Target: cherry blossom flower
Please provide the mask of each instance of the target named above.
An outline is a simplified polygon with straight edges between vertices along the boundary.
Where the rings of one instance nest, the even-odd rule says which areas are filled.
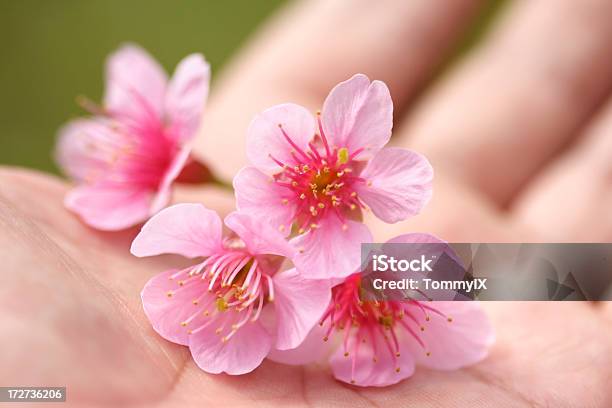
[[[296,264],[318,278],[345,277],[357,269],[359,261],[359,247],[352,242],[367,242],[371,239],[367,227],[360,221],[363,209],[369,207],[377,217],[388,223],[395,223],[419,212],[431,197],[432,168],[424,157],[412,151],[396,148],[384,148],[391,135],[393,105],[387,86],[379,81],[371,82],[366,76],[359,74],[333,88],[316,119],[303,107],[293,104],[282,104],[266,110],[253,120],[247,133],[247,153],[251,166],[243,168],[233,181],[239,210],[266,219],[286,234],[293,233],[297,235],[292,242],[301,250],[295,260]]]
[[[155,330],[164,338],[175,343],[188,346],[197,365],[209,373],[243,374],[254,370],[272,349],[286,350],[297,347],[320,318],[330,300],[330,286],[326,281],[305,280],[295,268],[283,269],[283,261],[292,260],[295,251],[277,230],[245,214],[235,213],[226,216],[225,225],[235,233],[223,238],[221,220],[215,212],[197,204],[179,204],[164,209],[150,219],[133,242],[131,250],[135,256],[150,256],[166,253],[178,254],[188,257],[205,257],[186,268],[169,270],[154,277],[146,284],[142,292],[144,310]]]
[[[57,161],[65,173],[77,183],[77,187],[69,192],[65,200],[66,206],[77,214],[90,226],[103,230],[120,230],[142,222],[165,206],[170,198],[172,183],[180,176],[183,169],[189,170],[181,175],[187,179],[205,170],[190,157],[190,142],[196,134],[208,92],[210,72],[209,66],[201,54],[192,54],[179,63],[170,81],[160,65],[142,49],[133,45],[126,45],[110,56],[106,69],[106,92],[102,108],[85,100],[84,105],[94,113],[93,117],[73,120],[61,129],[56,153]]]
[[[331,352],[330,363],[334,377],[340,381],[360,386],[389,386],[409,377],[414,373],[416,363],[437,370],[453,370],[476,363],[485,358],[494,340],[494,332],[486,316],[476,301],[461,301],[377,300],[364,296],[362,284],[363,274],[354,273],[332,289],[332,299],[320,323],[309,335],[302,345],[294,350],[271,353],[269,357],[276,361],[289,364],[304,364]],[[443,242],[427,234],[405,234],[392,239],[391,243]]]

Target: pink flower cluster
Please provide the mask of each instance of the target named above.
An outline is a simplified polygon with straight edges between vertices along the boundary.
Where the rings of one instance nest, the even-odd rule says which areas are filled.
[[[425,157],[406,149],[385,147],[391,136],[393,104],[387,85],[359,74],[333,88],[316,116],[296,104],[277,105],[256,116],[248,130],[246,144],[250,165],[242,169],[233,180],[237,211],[225,217],[226,235],[218,214],[200,204],[179,204],[162,209],[169,202],[170,187],[181,175],[189,158],[189,142],[196,133],[208,89],[209,68],[200,55],[192,55],[181,62],[169,84],[162,70],[144,51],[132,46],[123,48],[109,59],[107,92],[103,108],[94,107],[95,117],[70,123],[62,132],[58,152],[61,165],[79,184],[66,198],[66,205],[91,226],[102,229],[121,229],[147,220],[130,248],[133,254],[140,257],[170,253],[194,259],[188,267],[169,270],[151,278],[142,291],[143,308],[155,331],[167,340],[189,347],[196,365],[208,373],[245,374],[257,368],[265,358],[288,364],[302,364],[328,357],[334,377],[341,381],[362,386],[386,386],[411,376],[416,364],[443,370],[456,369],[483,360],[493,340],[493,330],[476,302],[373,301],[362,298],[359,245],[374,239],[362,219],[365,210],[390,224],[417,214],[431,198],[433,171]],[[428,234],[405,234],[390,242],[442,242]]]

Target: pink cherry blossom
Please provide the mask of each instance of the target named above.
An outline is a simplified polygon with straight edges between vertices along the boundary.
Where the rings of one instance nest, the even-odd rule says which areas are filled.
[[[369,207],[376,216],[388,223],[395,223],[419,212],[430,198],[433,169],[424,157],[412,151],[396,148],[384,148],[391,135],[393,106],[387,86],[382,82],[369,80],[366,76],[359,74],[333,88],[316,119],[303,107],[293,104],[278,105],[263,112],[254,119],[249,128],[247,138],[247,154],[252,166],[242,169],[234,180],[238,209],[265,219],[287,234],[292,231],[298,234],[293,242],[301,251],[295,260],[296,264],[317,278],[344,277],[356,271],[359,261],[359,248],[351,243],[370,241],[370,234],[366,226],[361,223],[362,210]]]
[[[243,374],[254,370],[272,349],[285,350],[297,347],[321,317],[330,300],[331,293],[328,282],[304,279],[294,268],[284,269],[284,262],[293,259],[294,250],[279,232],[269,225],[244,214],[234,213],[226,217],[225,225],[235,233],[223,238],[221,221],[216,213],[198,204],[179,204],[164,209],[150,219],[133,242],[131,250],[135,256],[150,256],[166,253],[205,258],[185,268],[169,270],[154,277],[146,284],[142,292],[144,310],[155,330],[165,339],[189,347],[196,364],[206,372],[213,373]]]
[[[477,302],[465,301],[442,301],[424,302],[416,300],[397,301],[393,300],[386,301],[369,299],[363,296],[362,275],[357,272],[332,289],[332,299],[320,323],[309,335],[300,347],[294,350],[271,353],[269,357],[276,361],[289,364],[304,364],[328,353],[323,345],[331,347],[330,365],[335,379],[359,386],[389,386],[409,377],[414,373],[416,363],[437,370],[453,370],[476,363],[485,358],[494,340],[494,332],[486,316]],[[437,238],[424,234],[407,234],[395,238],[389,242],[403,243],[426,242],[441,242]]]
[[[201,54],[192,54],[179,63],[173,77],[169,80],[161,66],[141,48],[127,44],[109,57],[106,69],[106,91],[103,107],[98,107],[89,101],[85,103],[95,115],[89,118],[73,120],[61,129],[56,154],[58,162],[66,174],[77,182],[77,187],[68,193],[65,200],[66,206],[77,214],[90,226],[103,230],[116,230],[126,228],[141,222],[164,207],[170,199],[171,186],[186,165],[192,169],[198,167],[191,158],[189,143],[196,134],[208,92],[210,71],[209,66]]]

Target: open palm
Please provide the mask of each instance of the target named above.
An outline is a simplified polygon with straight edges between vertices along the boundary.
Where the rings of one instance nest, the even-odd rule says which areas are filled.
[[[417,104],[415,97],[477,8],[478,1],[444,2],[329,2],[299,3],[276,18],[220,81],[208,110],[198,152],[229,178],[244,162],[243,134],[252,115],[275,103],[294,101],[316,109],[331,85],[359,71],[390,84],[396,107],[396,144],[413,148],[430,157],[436,171],[434,198],[421,217],[391,226],[367,219],[378,241],[406,231],[427,231],[451,241],[604,241],[612,239],[610,175],[612,171],[612,104],[607,101],[612,84],[612,53],[607,40],[612,34],[612,4],[604,1],[558,1],[554,9],[533,1],[513,5],[493,35]],[[0,356],[0,385],[68,386],[68,402],[78,406],[289,406],[466,406],[602,406],[611,405],[612,352],[612,305],[580,303],[486,303],[498,338],[489,358],[476,366],[451,373],[418,369],[413,377],[397,385],[381,389],[356,388],[334,381],[324,366],[290,367],[268,362],[247,376],[208,375],[195,366],[186,348],[167,342],[154,333],[143,313],[139,294],[146,280],[180,259],[162,258],[147,260],[133,258],[127,250],[137,230],[105,234],[87,228],[63,208],[62,199],[69,186],[54,177],[8,168],[0,174],[0,297],[2,349]],[[177,192],[177,201],[198,201],[225,214],[233,208],[232,194],[218,190],[193,188]],[[576,40],[574,48],[563,45]]]

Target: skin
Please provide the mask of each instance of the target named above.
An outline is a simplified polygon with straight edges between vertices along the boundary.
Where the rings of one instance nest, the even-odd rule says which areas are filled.
[[[432,83],[431,79],[482,5],[477,1],[432,2],[423,0],[404,2],[359,0],[331,2],[320,0],[295,4],[280,12],[235,60],[215,84],[196,152],[228,180],[245,163],[244,132],[254,113],[277,103],[293,101],[317,110],[331,86],[359,71],[388,83],[394,97],[396,124],[392,144],[414,149],[428,156],[436,171],[433,200],[421,215],[402,223],[387,226],[368,214],[365,218],[379,242],[406,231],[428,231],[450,241],[501,242],[604,242],[612,240],[612,159],[612,47],[612,3],[604,0],[558,0],[555,5],[527,0],[509,4],[481,44]],[[0,251],[4,273],[0,274],[1,385],[68,386],[69,406],[134,406],[153,407],[226,405],[231,406],[477,406],[612,406],[612,306],[610,302],[592,303],[509,302],[484,304],[497,332],[497,341],[486,361],[456,372],[437,372],[419,368],[413,378],[383,389],[353,387],[334,381],[324,366],[292,367],[266,362],[253,373],[239,378],[207,375],[195,366],[186,348],[166,342],[153,332],[140,306],[139,291],[151,276],[184,260],[176,258],[135,259],[127,250],[138,229],[106,234],[89,229],[62,207],[62,199],[70,185],[56,177],[14,168],[0,170]],[[233,208],[232,194],[213,187],[179,189],[176,201],[198,201],[225,214]]]

